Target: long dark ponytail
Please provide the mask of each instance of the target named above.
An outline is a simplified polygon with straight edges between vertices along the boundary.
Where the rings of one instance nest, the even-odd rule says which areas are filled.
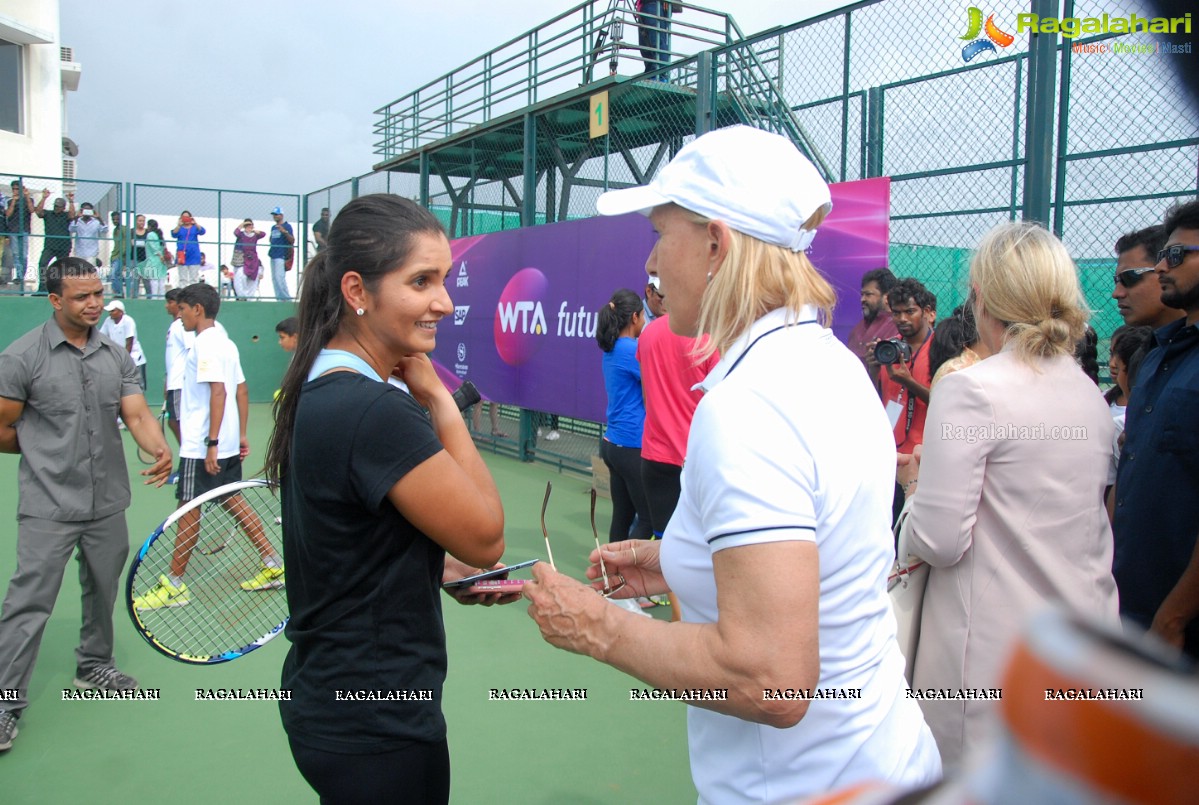
[[[413,201],[392,194],[371,194],[354,199],[345,206],[331,223],[327,237],[328,246],[314,257],[305,268],[298,305],[299,335],[296,351],[283,379],[280,392],[274,404],[275,427],[267,446],[265,473],[270,480],[278,482],[286,472],[290,463],[290,449],[301,388],[319,353],[337,333],[348,310],[341,291],[341,279],[350,269],[360,274],[367,291],[374,293],[385,275],[402,267],[407,260],[417,235],[423,234],[446,235],[437,217]]]
[[[612,351],[621,333],[629,324],[634,314],[643,310],[641,300],[636,292],[628,289],[620,289],[615,292],[609,302],[600,308],[597,319],[596,338],[601,349],[605,352]]]

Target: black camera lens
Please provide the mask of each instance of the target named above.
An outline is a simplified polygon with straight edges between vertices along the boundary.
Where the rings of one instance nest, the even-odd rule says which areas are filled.
[[[881,365],[889,365],[908,361],[911,357],[911,350],[909,345],[901,339],[892,339],[881,341],[875,346],[874,353],[875,361]]]

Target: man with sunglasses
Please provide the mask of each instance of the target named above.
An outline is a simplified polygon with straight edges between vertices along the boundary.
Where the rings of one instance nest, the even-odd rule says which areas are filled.
[[[1161,288],[1154,274],[1157,253],[1165,244],[1167,233],[1161,225],[1155,225],[1121,236],[1116,243],[1117,262],[1112,297],[1117,303],[1118,312],[1128,326],[1148,326],[1158,329],[1182,317],[1182,311],[1166,306],[1161,299]]]
[[[1199,366],[1199,206],[1199,199],[1170,209],[1163,228],[1168,235],[1164,247],[1158,251],[1155,271],[1162,303],[1184,316],[1155,331],[1151,350],[1142,363],[1127,408],[1124,445],[1118,466],[1113,527],[1115,550],[1113,572],[1119,589],[1121,614],[1195,657],[1199,657],[1199,554],[1195,553],[1199,534]]]

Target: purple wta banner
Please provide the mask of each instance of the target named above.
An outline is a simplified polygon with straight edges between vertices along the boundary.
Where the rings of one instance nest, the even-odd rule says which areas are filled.
[[[472,380],[487,400],[593,421],[605,421],[606,398],[601,369],[601,352],[594,338],[598,311],[618,288],[628,288],[643,296],[646,279],[644,265],[656,238],[645,216],[633,214],[614,218],[600,217],[493,233],[451,241],[453,267],[446,281],[456,310],[438,328],[437,347],[431,356],[451,389],[464,379]],[[833,328],[842,341],[859,317],[858,292],[862,273],[887,264],[889,221],[889,179],[883,178],[832,185],[833,211],[821,227],[808,255],[837,290],[838,303]]]

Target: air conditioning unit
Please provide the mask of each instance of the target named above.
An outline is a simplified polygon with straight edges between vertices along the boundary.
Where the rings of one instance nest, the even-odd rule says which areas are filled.
[[[64,62],[74,62],[73,53],[73,48],[64,46],[60,46],[60,60]]]
[[[72,158],[63,158],[62,163],[63,190],[64,194],[71,194],[75,193],[77,189],[76,180],[76,159]]]

